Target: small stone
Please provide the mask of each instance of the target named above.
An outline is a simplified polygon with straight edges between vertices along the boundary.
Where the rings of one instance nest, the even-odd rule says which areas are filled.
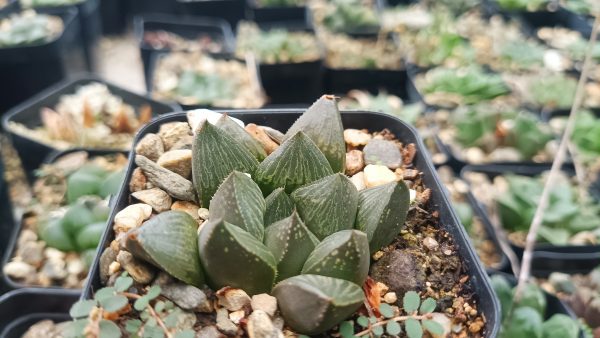
[[[403,149],[402,153],[403,159],[403,163],[408,166],[412,164],[417,151],[416,149],[416,145],[413,143],[408,143]]]
[[[110,246],[103,251],[100,257],[99,262],[99,273],[101,281],[105,285],[108,280],[111,273],[111,264],[116,261],[118,251],[116,251]]]
[[[272,320],[274,327],[278,329],[279,330],[283,330],[285,323],[284,319],[280,316],[275,316]]]
[[[364,172],[365,184],[367,188],[383,185],[392,182],[397,181],[398,179],[397,175],[386,166],[370,164],[365,167]]]
[[[376,261],[380,259],[384,254],[384,252],[379,250],[380,251],[377,251],[373,254],[372,259]]]
[[[251,302],[251,306],[254,311],[259,310],[263,311],[272,316],[274,315],[277,310],[277,299],[274,297],[265,293],[264,294],[260,294],[252,296]]]
[[[186,149],[191,150],[192,148],[193,139],[194,139],[192,135],[188,135],[183,137],[174,143],[170,149],[171,150],[175,150]]]
[[[191,202],[185,201],[177,201],[171,206],[171,210],[178,210],[183,211],[187,213],[194,218],[194,219],[199,220],[198,212],[199,208],[199,206]]]
[[[360,191],[364,189],[366,189],[365,178],[364,172],[360,172],[354,175],[350,178],[351,182],[354,184],[358,191]]]
[[[179,149],[177,150],[171,150],[162,154],[157,161],[157,164],[185,178],[189,178],[191,175],[192,166],[191,168],[192,154],[192,150],[188,149]]]
[[[350,145],[355,147],[365,145],[372,139],[372,136],[368,133],[362,130],[352,129],[346,129],[343,133],[345,142]]]
[[[167,151],[171,149],[179,140],[191,134],[191,128],[187,122],[170,122],[172,123],[161,124],[158,134],[162,140],[164,146],[164,150]]]
[[[443,329],[443,333],[439,335],[434,334],[430,333],[431,334],[433,338],[440,338],[449,337],[451,333],[452,327],[452,321],[444,314],[435,312],[431,314],[431,319],[441,325]]]
[[[447,249],[443,251],[444,254],[448,256],[450,256],[452,253],[452,251],[448,249]]]
[[[436,250],[439,246],[439,244],[434,238],[430,237],[425,237],[427,238],[423,239],[423,244],[428,250],[432,251]]]
[[[249,338],[277,338],[277,330],[274,326],[268,314],[260,310],[256,310],[249,315],[247,326],[247,331]]]
[[[26,263],[18,261],[13,261],[6,264],[3,269],[4,274],[13,278],[18,279],[23,279],[35,273],[35,268],[32,266]]]
[[[276,150],[279,146],[263,129],[255,124],[251,123],[244,127],[246,131],[255,139],[260,142],[263,148],[267,154],[270,154]]]
[[[42,274],[43,273],[51,279],[56,280],[61,280],[67,277],[68,274],[66,270],[66,265],[64,260],[53,259],[51,260],[46,260],[41,270]]]
[[[217,327],[220,331],[229,336],[232,336],[236,334],[238,330],[238,328],[229,318],[227,309],[223,308],[217,309],[216,322]]]
[[[115,274],[120,271],[121,267],[120,263],[116,261],[114,261],[109,265],[108,270],[109,276]]]
[[[203,220],[208,220],[209,216],[209,210],[206,208],[199,208],[198,211],[198,216]]]
[[[380,282],[376,282],[376,287],[379,291],[379,294],[380,296],[384,296],[389,291],[389,287],[385,284]]]
[[[135,168],[132,174],[129,185],[130,192],[135,192],[146,189],[146,186],[148,182],[146,177],[141,169],[142,168]]]
[[[68,274],[73,275],[78,275],[84,272],[85,268],[85,266],[82,260],[78,258],[67,259],[67,267],[66,267]]]
[[[426,278],[426,274],[423,265],[410,253],[404,250],[397,250],[388,252],[378,261],[371,265],[370,272],[371,277],[376,281],[386,284],[391,292],[402,295],[409,291],[418,291],[422,289],[425,284]]]
[[[130,195],[140,201],[152,207],[158,213],[169,210],[171,207],[172,202],[172,198],[164,191],[158,188],[152,188],[152,189],[136,191]]]
[[[61,260],[65,258],[65,253],[57,249],[49,247],[47,247],[44,251],[44,256],[47,257],[45,258],[50,260],[55,259],[59,259]]]
[[[465,150],[464,153],[465,159],[467,163],[474,164],[480,164],[484,162],[485,160],[485,153],[480,148],[474,147],[472,147]]]
[[[38,322],[30,327],[21,338],[38,338],[42,337],[47,338],[58,338],[63,336],[59,326],[51,320],[45,320]]]
[[[229,318],[235,325],[239,324],[241,320],[245,317],[245,311],[243,310],[240,310],[232,312],[229,314]]]
[[[347,153],[346,152],[345,173],[350,176],[351,176],[359,172],[364,168],[365,164],[363,156],[363,152],[359,150],[352,150]]]
[[[128,206],[122,210],[117,213],[114,218],[114,222],[113,229],[117,234],[121,233],[125,233],[132,229],[139,227],[143,222],[145,220],[149,218],[152,213],[152,206],[142,203],[136,203]]]
[[[45,244],[44,242],[28,241],[19,246],[17,252],[17,256],[21,257],[22,261],[26,263],[35,267],[39,267],[43,261]]]
[[[164,151],[164,147],[163,142],[159,136],[152,133],[148,133],[138,142],[135,149],[136,154],[142,155],[148,158],[153,161],[156,161]]]
[[[518,162],[523,160],[521,153],[515,148],[506,147],[504,148],[498,148],[493,151],[489,154],[489,159],[494,162]]]
[[[377,140],[375,139],[368,142],[368,144],[363,148],[364,156],[364,160],[366,164],[384,165],[393,170],[394,170],[402,166],[403,161],[402,154],[394,142],[385,140]]]
[[[419,170],[413,169],[407,169],[402,172],[402,176],[404,180],[412,180],[410,181],[417,179],[420,173]]]
[[[183,312],[177,316],[177,321],[174,328],[176,332],[193,329],[194,325],[196,324],[197,318],[195,314],[193,313],[187,312]]]
[[[219,332],[218,329],[214,326],[205,326],[197,332],[195,337],[198,338],[223,338],[226,336]]]
[[[20,247],[24,245],[29,242],[34,242],[38,240],[38,236],[37,235],[34,231],[27,229],[23,229],[20,234],[17,242],[17,246]]]
[[[210,313],[213,309],[211,303],[203,291],[193,286],[178,282],[176,283],[161,285],[161,294],[172,301],[183,309],[198,312]]]
[[[154,277],[155,273],[153,268],[147,264],[136,258],[130,253],[122,250],[117,254],[117,260],[124,270],[128,272],[135,282],[142,284],[147,284],[151,282]]]
[[[218,299],[219,304],[225,308],[230,311],[236,311],[241,309],[245,306],[251,304],[251,299],[246,292],[240,289],[230,288],[226,287],[217,291],[216,295]]]
[[[395,292],[389,292],[385,294],[383,298],[384,298],[384,302],[389,303],[387,304],[392,304],[396,303],[397,299],[397,296]]]

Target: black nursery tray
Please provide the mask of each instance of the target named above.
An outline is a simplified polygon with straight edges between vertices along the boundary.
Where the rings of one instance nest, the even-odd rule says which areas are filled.
[[[548,276],[551,272],[580,273],[587,273],[591,270],[600,265],[600,245],[586,245],[576,246],[572,245],[558,246],[547,243],[537,243],[534,251],[534,255],[532,265],[532,274],[535,276],[544,277]],[[469,172],[475,172],[484,174],[491,178],[501,175],[510,173],[527,176],[536,176],[550,169],[550,164],[531,164],[529,165],[479,165],[467,166],[462,170],[461,175],[467,182],[465,174]],[[485,226],[490,227],[490,231],[493,233],[492,223],[485,206],[474,196],[472,192],[469,192],[468,198],[476,214],[483,220]],[[510,242],[511,247],[517,256],[521,257],[525,248]],[[572,169],[568,166],[564,166],[563,170],[568,173],[572,173]]]
[[[2,157],[0,157],[0,228],[0,256],[4,255],[9,243],[9,234],[13,231],[14,225],[14,220],[12,208],[10,199],[8,193],[8,188],[4,178],[4,165],[2,161]],[[0,284],[0,295],[5,291]]]
[[[67,94],[73,94],[78,88],[91,82],[98,82],[107,85],[111,93],[123,98],[124,102],[132,105],[136,107],[146,104],[150,106],[154,115],[158,115],[166,113],[180,110],[179,106],[175,104],[167,104],[153,100],[148,97],[139,95],[107,82],[92,74],[80,74],[79,76],[56,84],[10,110],[3,118],[2,125],[4,130],[10,135],[13,145],[17,151],[29,178],[31,179],[33,170],[37,169],[45,157],[52,151],[57,149],[37,141],[15,133],[10,130],[8,123],[12,121],[23,124],[29,128],[34,128],[41,125],[40,114],[40,109],[44,107],[53,107],[58,103],[60,96]]]
[[[221,43],[223,47],[222,55],[233,54],[235,47],[235,38],[230,24],[223,19],[212,17],[182,17],[173,15],[161,14],[151,14],[135,17],[134,22],[134,33],[139,46],[144,68],[147,89],[150,90],[152,81],[150,68],[151,60],[154,54],[158,51],[168,51],[168,49],[155,49],[144,42],[144,35],[148,32],[161,30],[177,34],[187,39],[194,39],[204,35],[208,36],[212,39]]]
[[[499,318],[500,314],[499,303],[491,287],[485,271],[468,239],[467,235],[462,227],[444,192],[443,187],[428,156],[420,137],[414,129],[404,122],[391,116],[381,113],[358,111],[342,112],[342,121],[345,128],[365,128],[375,131],[387,128],[393,133],[404,143],[415,143],[417,147],[415,166],[424,173],[423,178],[425,185],[432,190],[430,205],[439,212],[439,223],[452,235],[456,246],[463,263],[465,273],[469,276],[467,288],[476,292],[479,310],[487,321],[484,331],[486,337],[496,337],[500,324]],[[287,130],[303,111],[299,110],[264,110],[240,110],[226,111],[230,116],[240,119],[246,123],[253,123],[267,126],[280,130]],[[98,248],[96,259],[91,267],[88,281],[82,295],[84,299],[91,298],[94,292],[102,287],[99,274],[99,253],[107,247],[114,238],[114,232],[108,227]],[[130,163],[126,173],[126,178],[117,197],[109,221],[109,225],[113,222],[115,214],[129,203],[129,181],[135,166],[132,153],[130,157]],[[141,130],[136,137],[135,144],[147,133],[153,133],[157,132],[161,124],[176,121],[186,121],[186,113],[175,113],[162,116],[156,119]]]
[[[296,21],[305,22],[310,16],[310,9],[306,6],[261,6],[257,0],[247,0],[247,18],[255,22],[260,23],[282,21]]]
[[[221,18],[227,20],[234,29],[237,27],[237,23],[245,17],[245,0],[169,0],[172,1],[176,1],[176,7],[179,14],[190,16],[204,16]]]
[[[0,297],[0,337],[5,338],[19,338],[34,324],[40,321],[48,319],[58,323],[71,320],[69,313],[70,307],[78,300],[80,293],[78,291],[27,289],[20,289],[8,293]]]
[[[5,250],[0,252],[1,262],[0,266],[4,267],[12,258],[16,250],[16,246],[22,229],[22,217],[14,218],[11,213],[10,218],[11,223],[14,220],[14,224],[8,231],[0,233],[0,243]],[[84,151],[88,153],[88,159],[100,156],[119,154],[128,155],[128,152],[123,151],[91,149],[73,148],[62,151],[52,151],[43,161],[44,164],[52,164],[64,156],[75,152]],[[0,292],[15,289],[31,289],[54,290],[62,290],[69,291],[70,289],[54,286],[50,287],[44,287],[40,286],[23,284],[14,280],[0,271],[1,280],[0,281]],[[112,205],[112,199],[110,204]],[[81,290],[76,291],[80,292]]]

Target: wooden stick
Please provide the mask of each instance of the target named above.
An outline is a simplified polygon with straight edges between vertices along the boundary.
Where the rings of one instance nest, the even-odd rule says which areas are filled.
[[[557,179],[565,159],[569,141],[574,128],[576,113],[580,109],[583,99],[585,91],[585,85],[592,62],[591,53],[596,42],[600,25],[600,17],[596,14],[591,36],[587,47],[584,64],[578,84],[576,94],[568,119],[567,124],[545,185],[537,208],[532,221],[526,240],[526,244],[523,256],[521,269],[514,298],[516,303],[520,300],[524,287],[530,276],[533,252],[539,229],[542,223],[543,214],[549,203],[550,191]]]

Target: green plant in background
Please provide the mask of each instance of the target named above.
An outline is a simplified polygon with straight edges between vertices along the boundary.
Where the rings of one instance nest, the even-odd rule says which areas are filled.
[[[545,49],[541,44],[527,40],[515,40],[507,43],[503,46],[500,52],[500,61],[509,69],[521,69],[526,70],[536,67],[543,66]]]
[[[376,95],[372,95],[368,92],[353,90],[348,93],[346,97],[341,100],[340,105],[341,109],[346,110],[359,109],[363,110],[376,111],[389,114],[399,118],[409,123],[414,125],[418,118],[424,111],[424,106],[420,103],[415,103],[407,105],[403,104],[402,99],[394,95],[388,94],[384,92],[380,92]]]
[[[243,58],[245,53],[249,51],[254,52],[260,62],[269,64],[284,63],[295,63],[318,60],[321,56],[321,52],[315,35],[309,32],[295,31],[294,32],[283,29],[272,29],[264,31],[260,30],[257,25],[249,22],[243,22],[238,25],[237,47],[236,54]]]
[[[583,156],[586,161],[592,161],[596,159],[600,156],[600,118],[596,117],[592,112],[585,110],[577,113],[575,125],[571,138],[577,147],[579,154]]]
[[[371,31],[377,28],[379,24],[378,18],[374,8],[366,6],[359,1],[355,0],[335,0],[333,3],[332,10],[328,12],[323,21],[324,26],[334,33],[342,33],[366,31]]]
[[[257,1],[260,6],[267,7],[296,7],[303,6],[307,5],[305,0],[259,0]]]
[[[0,48],[39,44],[48,42],[60,35],[63,29],[63,25],[62,20],[58,17],[42,14],[38,14],[33,11],[29,10],[12,15],[5,19],[0,19],[0,25],[3,29],[0,29]]]
[[[588,200],[583,201],[579,199],[576,191],[567,178],[563,177],[552,188],[548,206],[544,213],[542,226],[539,231],[539,238],[554,245],[566,245],[573,235],[585,231],[596,231],[596,236],[600,239],[600,234],[597,230],[600,223],[600,206]],[[496,203],[501,223],[504,228],[512,232],[518,231],[527,232],[532,220],[544,186],[543,180],[538,177],[532,177],[513,175],[506,175],[505,178],[508,184],[508,191],[496,196]]]
[[[455,129],[457,142],[465,147],[478,147],[485,151],[490,152],[499,147],[512,147],[519,151],[524,159],[530,159],[544,149],[546,144],[555,137],[547,126],[542,123],[534,114],[527,111],[516,112],[496,109],[484,105],[480,105],[456,111],[452,119]]]
[[[534,11],[539,10],[550,1],[546,0],[495,0],[501,8],[506,10],[523,11]]]
[[[487,73],[480,67],[476,66],[470,66],[458,69],[442,68],[436,68],[428,72],[425,77],[425,83],[423,87],[424,92],[429,94],[434,93],[440,93],[455,94],[460,96],[464,104],[474,104],[483,101],[488,100],[510,93],[510,90],[499,74]]]
[[[566,52],[575,60],[579,61],[583,61],[585,56],[588,44],[586,39],[580,36],[579,38],[565,48]],[[591,57],[596,60],[600,60],[600,45],[596,44],[592,50]]]
[[[176,89],[177,95],[181,97],[192,97],[196,99],[198,104],[210,104],[219,99],[234,97],[235,93],[233,91],[235,87],[233,83],[231,83],[232,79],[225,78],[218,74],[203,74],[192,71],[184,71],[181,75]]]
[[[600,8],[600,6],[593,0],[560,0],[561,4],[570,10],[579,14],[586,15],[591,15],[594,9]]]
[[[21,5],[25,8],[38,7],[44,7],[61,6],[72,5],[80,3],[84,1],[85,0],[19,0]]]
[[[544,338],[574,338],[579,337],[580,330],[580,326],[578,322],[567,315],[561,314],[556,314],[544,321],[547,304],[546,297],[542,290],[535,284],[527,284],[523,291],[520,302],[515,304],[513,301],[514,290],[506,279],[499,275],[493,275],[491,278],[492,285],[500,301],[502,313],[502,324],[500,337],[507,338],[527,338],[531,337]]]
[[[577,86],[577,80],[562,73],[556,73],[546,76],[537,76],[531,79],[531,83],[528,85],[532,102],[532,103],[544,109],[567,109],[571,107],[573,103]]]

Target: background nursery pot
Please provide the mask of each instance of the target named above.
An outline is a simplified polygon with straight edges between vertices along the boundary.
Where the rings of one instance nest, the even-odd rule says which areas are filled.
[[[440,214],[439,220],[446,230],[452,235],[463,264],[465,273],[469,276],[468,283],[471,290],[476,290],[478,298],[477,302],[480,311],[487,320],[484,331],[486,336],[493,337],[497,335],[500,323],[499,318],[500,314],[499,305],[483,268],[477,258],[474,250],[467,240],[467,236],[450,205],[423,145],[422,141],[413,128],[401,121],[391,116],[379,113],[355,111],[357,112],[342,112],[342,121],[345,128],[367,128],[371,130],[382,130],[386,128],[399,137],[400,141],[407,143],[414,143],[417,147],[417,154],[413,163],[423,174],[424,184],[433,191],[429,202]],[[231,116],[240,119],[246,123],[254,123],[281,130],[289,128],[302,112],[298,110],[235,110],[226,112]],[[159,117],[140,131],[136,138],[136,144],[146,133],[156,133],[162,124],[170,122],[181,122],[186,121],[186,113],[176,113]],[[109,222],[113,222],[116,213],[128,205],[128,189],[131,175],[136,166],[134,162],[130,162],[123,185],[115,203]],[[99,257],[97,256],[91,268],[88,282],[82,296],[84,300],[93,297],[94,292],[102,287],[99,270]],[[114,231],[105,231],[99,250],[106,248],[114,237]]]
[[[17,151],[23,163],[24,168],[31,180],[32,171],[38,168],[45,156],[49,154],[55,148],[19,134],[12,132],[8,122],[14,122],[22,124],[29,128],[34,128],[41,125],[40,114],[40,109],[47,107],[54,107],[58,102],[61,96],[67,94],[72,94],[81,86],[94,82],[103,83],[108,87],[111,93],[121,97],[124,102],[137,107],[146,104],[150,106],[154,115],[158,115],[179,110],[179,106],[175,104],[168,104],[162,103],[126,90],[102,80],[95,75],[87,74],[82,74],[77,77],[72,79],[66,80],[51,87],[10,110],[3,118],[3,129],[10,134],[13,145]]]
[[[139,16],[134,19],[134,32],[139,46],[144,68],[147,89],[150,89],[152,80],[150,70],[150,66],[153,55],[158,51],[166,51],[169,49],[155,49],[143,40],[146,33],[156,31],[164,31],[176,34],[186,39],[195,40],[202,36],[208,36],[213,40],[222,44],[222,54],[232,54],[235,47],[235,38],[229,23],[220,18],[204,17],[185,18],[162,14],[153,14],[147,15]]]
[[[278,21],[305,21],[310,15],[307,6],[262,6],[255,0],[247,0],[247,17],[253,21],[259,23]]]
[[[178,13],[185,15],[198,16],[206,16],[222,18],[229,22],[234,29],[239,21],[243,19],[245,15],[245,0],[171,0],[176,2]]]
[[[8,193],[8,188],[6,183],[4,179],[4,165],[1,158],[0,161],[0,215],[4,215],[0,221],[0,255],[4,255],[9,243],[10,233],[13,231],[14,225],[12,210],[10,199]],[[0,289],[0,294],[5,290]]]
[[[586,273],[600,264],[600,246],[596,245],[579,245],[581,246],[569,245],[559,246],[548,243],[538,243],[534,250],[534,257],[532,265],[532,275],[544,277],[555,271],[570,273]],[[490,178],[506,174],[513,174],[527,176],[537,176],[550,169],[550,164],[540,164],[536,165],[479,165],[467,166],[462,170],[461,175],[465,181],[470,182],[466,179],[466,175],[471,172],[484,174]],[[486,209],[486,206],[475,197],[471,190],[467,196],[476,214],[483,220],[486,227],[490,227],[489,232],[494,233],[490,217]],[[511,247],[519,257],[523,255],[524,247],[511,242]],[[566,173],[573,172],[567,165],[563,169]]]
[[[79,291],[51,290],[29,289],[20,289],[8,293],[0,297],[0,337],[7,338],[19,338],[28,330],[30,326],[40,321],[49,319],[55,322],[61,322],[69,320],[69,310],[72,304],[76,302],[79,296]]]
[[[17,248],[17,244],[21,233],[24,218],[14,219],[14,225],[7,234],[6,242],[7,240],[6,250],[2,254],[2,262],[1,266],[4,267],[13,257]],[[77,148],[73,148],[68,150],[51,152],[42,163],[47,164],[52,164],[62,157],[75,152],[84,151],[88,152],[88,160],[98,156],[102,156],[116,154],[120,153],[126,155],[125,151],[85,149]],[[70,289],[55,286],[49,287],[35,286],[23,284],[14,280],[10,277],[3,273],[2,274],[2,280],[0,284],[0,291],[3,289],[9,290],[16,289],[32,289],[55,290],[62,290],[66,292],[70,290]],[[111,199],[108,206],[111,206],[113,202]],[[11,216],[11,222],[13,219],[12,214]],[[0,238],[0,240],[4,240],[4,238]]]

